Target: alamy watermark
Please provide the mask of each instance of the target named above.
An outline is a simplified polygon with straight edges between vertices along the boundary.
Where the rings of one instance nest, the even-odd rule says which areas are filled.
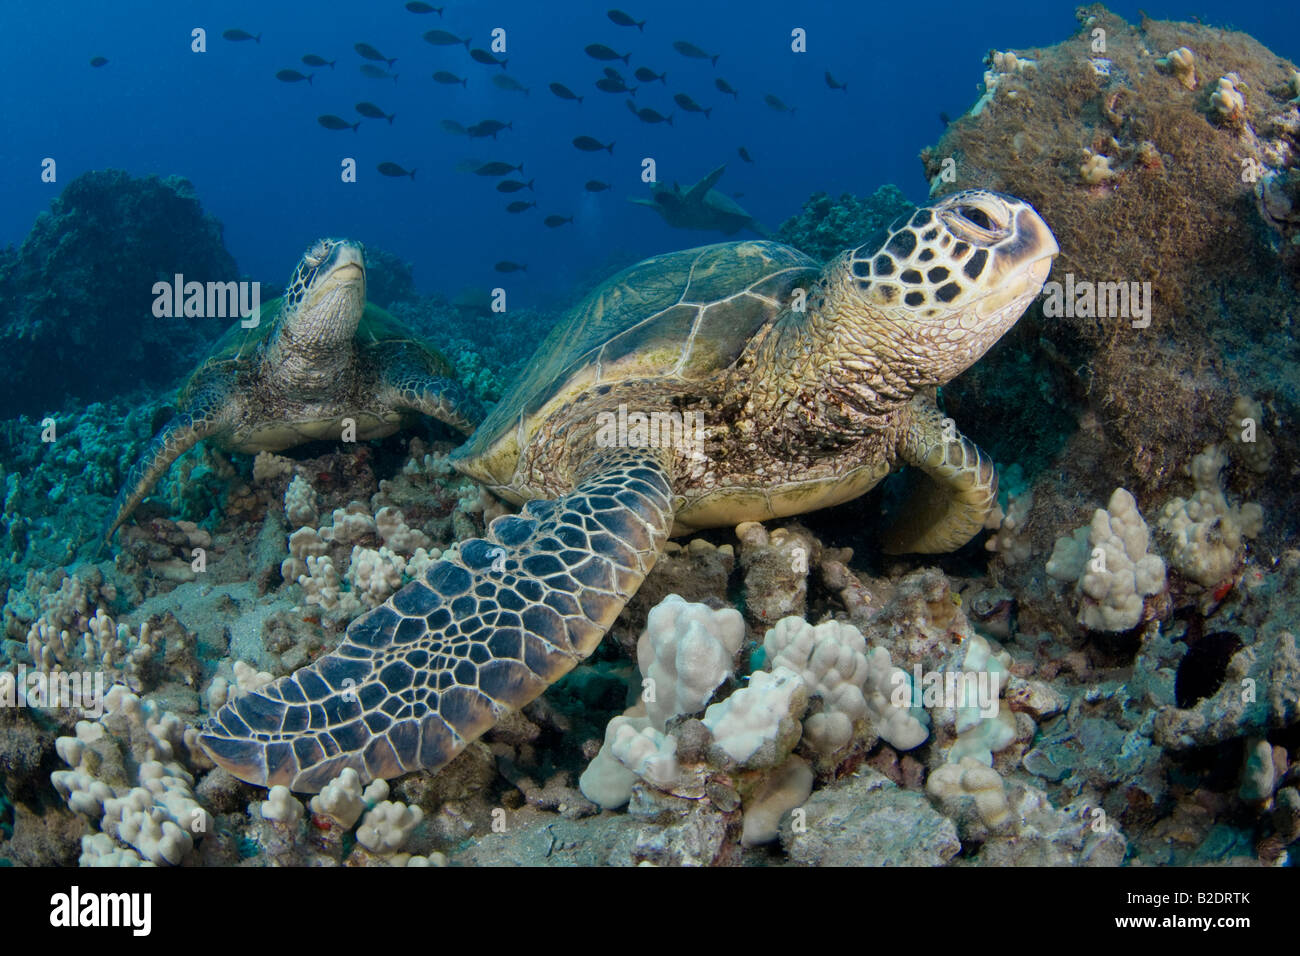
[[[597,445],[602,448],[619,447],[642,448],[675,448],[694,458],[704,458],[707,432],[702,413],[697,412],[661,411],[646,412],[629,411],[626,404],[619,404],[617,412],[609,411],[597,413]]]
[[[79,709],[84,716],[96,719],[104,714],[105,689],[105,676],[103,671],[76,671],[28,669],[26,665],[19,665],[16,672],[0,671],[0,708]]]
[[[914,666],[912,676],[900,668],[896,669],[889,679],[894,686],[891,695],[891,704],[898,708],[976,708],[981,717],[992,719],[998,715],[1000,707],[1001,679],[998,673],[983,671],[923,671],[919,663]]]
[[[243,328],[254,328],[260,323],[260,282],[211,282],[185,281],[183,274],[176,273],[171,284],[162,280],[153,284],[152,291],[154,296],[153,315],[158,318],[225,318],[239,316]]]
[[[1096,282],[1089,280],[1076,280],[1074,273],[1066,273],[1064,283],[1053,280],[1043,285],[1043,315],[1048,318],[1115,318],[1130,319],[1132,329],[1144,329],[1150,326],[1152,291],[1150,282]]]

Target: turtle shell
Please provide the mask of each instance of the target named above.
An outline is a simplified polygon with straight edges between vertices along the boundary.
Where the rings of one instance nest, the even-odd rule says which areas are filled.
[[[181,401],[200,379],[207,380],[214,374],[231,374],[258,361],[262,349],[279,326],[283,307],[283,298],[277,298],[261,305],[258,325],[246,329],[237,321],[213,346],[207,357],[190,377],[181,393]],[[428,355],[432,370],[437,374],[450,377],[453,373],[452,365],[440,352],[416,335],[405,325],[385,310],[368,302],[353,338],[362,355],[378,346],[393,343],[411,343]]]
[[[794,288],[808,286],[820,276],[820,266],[811,258],[788,246],[764,240],[715,244],[657,256],[638,263],[607,280],[562,319],[542,343],[525,373],[471,437],[452,457],[465,472],[491,485],[504,486],[510,483],[519,453],[540,425],[584,391],[632,379],[661,383],[666,398],[685,383],[709,378],[735,363],[754,334],[782,313]]]

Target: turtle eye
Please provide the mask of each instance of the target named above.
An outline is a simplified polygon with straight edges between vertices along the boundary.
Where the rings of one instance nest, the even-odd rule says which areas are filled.
[[[958,206],[957,213],[980,228],[990,231],[994,231],[995,227],[993,222],[985,211],[977,207],[966,205]]]
[[[314,269],[320,266],[328,256],[330,248],[330,244],[323,240],[317,242],[308,252],[305,256],[305,265],[310,269]]]

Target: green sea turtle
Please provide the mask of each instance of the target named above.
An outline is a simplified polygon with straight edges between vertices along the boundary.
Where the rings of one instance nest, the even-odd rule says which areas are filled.
[[[324,239],[314,243],[299,262],[283,297],[262,305],[254,328],[236,324],[220,339],[180,392],[177,414],[158,433],[129,472],[113,507],[105,537],[110,538],[180,454],[202,439],[210,439],[225,449],[248,453],[283,450],[314,439],[361,440],[383,437],[413,423],[423,413],[467,433],[483,418],[477,400],[453,378],[449,361],[382,309],[366,303],[366,275],[362,245],[348,240]]]
[[[218,763],[245,781],[315,792],[348,766],[366,780],[440,768],[511,709],[521,708],[591,653],[653,566],[670,534],[804,513],[858,497],[903,463],[926,477],[885,540],[890,552],[944,552],[975,536],[997,496],[991,461],[936,409],[934,390],[979,359],[1038,295],[1059,247],[1044,221],[1023,201],[987,192],[963,192],[902,218],[872,241],[843,253],[824,268],[794,249],[764,240],[726,243],[655,256],[609,279],[555,327],[526,373],[453,458],[457,468],[523,509],[492,521],[485,539],[469,539],[381,606],[355,620],[335,652],[223,707],[205,728],[201,742]]]
[[[631,202],[655,209],[669,226],[688,229],[718,231],[726,235],[732,235],[746,228],[767,239],[772,234],[732,199],[714,188],[726,168],[724,164],[684,191],[675,182],[671,188],[657,183],[651,186],[652,199],[631,198]]]

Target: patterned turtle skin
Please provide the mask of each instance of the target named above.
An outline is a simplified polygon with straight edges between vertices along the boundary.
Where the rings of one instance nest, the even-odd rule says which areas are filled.
[[[284,296],[263,305],[252,328],[237,323],[217,343],[180,392],[177,413],[154,438],[128,474],[110,513],[106,542],[178,457],[203,438],[237,452],[280,451],[313,440],[366,440],[385,437],[427,415],[468,434],[484,415],[476,399],[452,377],[452,366],[434,347],[419,339],[389,313],[365,301],[366,279],[363,246],[350,240],[323,239],[313,244],[297,265]]]
[[[522,378],[453,458],[457,468],[523,509],[492,521],[485,539],[467,540],[381,606],[355,620],[335,652],[221,708],[199,738],[216,762],[244,780],[314,793],[349,766],[365,780],[439,768],[510,710],[522,707],[589,655],[652,568],[667,538],[693,530],[804,513],[857,497],[904,463],[925,477],[883,541],[895,553],[952,551],[977,534],[996,498],[996,475],[989,459],[938,412],[933,391],[975,362],[1016,321],[1041,289],[1058,249],[1049,227],[1026,202],[993,193],[968,191],[939,200],[822,267],[796,250],[763,240],[712,245],[651,258],[611,278],[557,325]]]

